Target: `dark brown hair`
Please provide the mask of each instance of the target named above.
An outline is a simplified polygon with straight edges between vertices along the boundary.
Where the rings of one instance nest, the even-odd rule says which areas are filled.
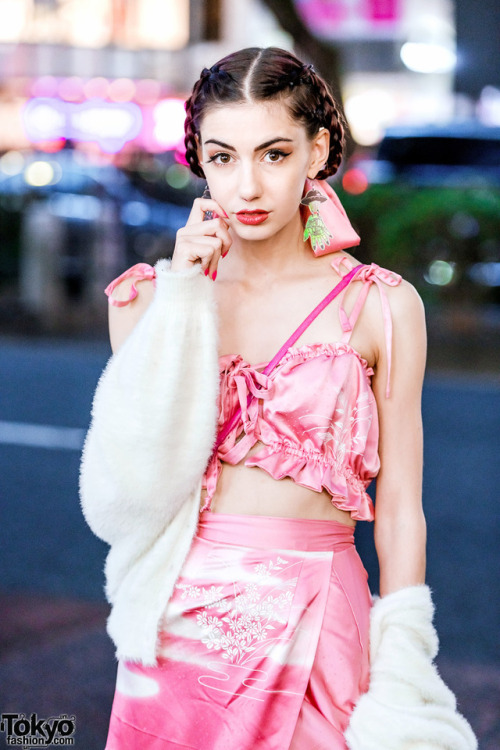
[[[341,163],[345,134],[342,116],[327,84],[315,71],[312,65],[306,65],[290,52],[277,48],[247,48],[225,57],[209,69],[205,68],[186,103],[185,137],[186,159],[193,173],[204,178],[204,173],[198,158],[197,149],[202,117],[211,106],[244,102],[280,100],[285,102],[293,119],[302,123],[310,139],[324,126],[330,133],[330,152],[325,166],[317,175],[317,179],[323,179],[336,173]]]

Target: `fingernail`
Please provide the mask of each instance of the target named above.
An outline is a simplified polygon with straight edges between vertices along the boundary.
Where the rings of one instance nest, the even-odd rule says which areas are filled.
[[[215,282],[217,275],[217,271],[214,271],[212,275],[212,278]]]
[[[213,212],[213,218],[219,218],[219,215],[215,212]]]
[[[227,251],[221,254],[222,259],[223,258],[226,257],[229,251],[227,249]]]
[[[223,214],[225,218],[229,218],[228,214],[226,213],[224,209],[223,210]]]
[[[209,271],[209,267],[207,267],[204,272],[205,276],[208,276]]]

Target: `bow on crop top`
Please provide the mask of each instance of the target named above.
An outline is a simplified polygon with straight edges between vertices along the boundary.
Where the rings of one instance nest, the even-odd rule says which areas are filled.
[[[262,444],[260,450],[245,460],[244,465],[263,469],[275,479],[291,477],[297,484],[319,492],[325,487],[337,509],[348,511],[355,520],[374,520],[374,508],[366,489],[379,470],[378,441],[379,428],[376,402],[371,386],[372,368],[348,342],[372,284],[378,287],[381,299],[387,349],[388,375],[386,395],[389,396],[392,332],[391,314],[383,284],[397,286],[402,277],[374,264],[353,268],[348,259],[342,257],[333,259],[332,265],[340,276],[342,263],[351,268],[339,296],[339,313],[343,336],[339,342],[285,346],[290,341],[295,340],[336,294],[337,287],[314,310],[284,346],[284,352],[275,368],[265,374],[266,362],[253,366],[237,354],[227,354],[219,358],[220,384],[218,400],[219,415],[218,420],[219,439],[203,476],[202,487],[207,490],[204,509],[209,509],[222,469],[221,461],[236,465],[258,441]],[[147,264],[136,264],[106,288],[111,304],[125,305],[138,294],[133,284],[128,301],[120,302],[110,297],[114,287],[125,277],[154,279],[154,269]],[[352,280],[362,281],[362,287],[350,315],[344,310],[343,297]]]

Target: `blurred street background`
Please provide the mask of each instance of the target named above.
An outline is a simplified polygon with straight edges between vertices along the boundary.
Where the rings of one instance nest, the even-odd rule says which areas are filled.
[[[301,0],[0,0],[0,513],[0,712],[48,717],[76,716],[75,748],[97,750],[104,747],[115,678],[113,647],[104,631],[108,609],[103,593],[106,546],[94,537],[83,520],[78,501],[78,464],[96,382],[109,356],[104,286],[128,266],[171,255],[177,229],[184,225],[193,199],[205,186],[188,172],[183,153],[184,102],[202,68],[239,47],[278,46],[294,50],[329,80],[344,109],[350,132],[346,160],[332,183],[362,239],[358,257],[393,269],[414,283],[426,303],[429,338],[429,364],[423,399],[425,436],[424,499],[429,531],[428,580],[433,590],[441,645],[438,666],[479,738],[480,750],[500,748],[500,527],[498,506],[500,425],[500,4],[492,0]],[[377,570],[370,525],[358,526],[358,544],[375,590]]]

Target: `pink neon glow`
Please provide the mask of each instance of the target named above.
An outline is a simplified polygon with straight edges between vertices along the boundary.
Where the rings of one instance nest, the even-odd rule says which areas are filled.
[[[81,78],[77,77],[72,77],[68,78],[64,78],[59,82],[58,89],[58,93],[61,99],[72,102],[81,101],[84,97],[83,82]]]
[[[131,79],[121,78],[113,81],[109,84],[108,93],[108,98],[115,102],[124,102],[132,100],[136,92],[136,85]]]
[[[52,76],[43,76],[33,81],[31,88],[32,95],[36,97],[49,97],[57,95],[58,82],[56,78]]]
[[[109,81],[103,77],[97,77],[89,80],[85,83],[83,88],[85,96],[89,99],[96,98],[104,99],[107,98],[109,85]]]
[[[184,100],[172,98],[160,101],[154,109],[154,118],[155,122],[154,135],[157,142],[165,149],[170,149],[178,147],[183,141],[184,137],[184,125],[185,117]]]
[[[80,103],[71,103],[52,98],[37,98],[29,100],[23,111],[23,123],[27,137],[33,142],[51,141],[63,138],[67,140],[96,142],[104,152],[115,153],[121,150],[127,142],[137,137],[142,129],[142,117],[140,108],[135,104],[130,102],[118,104],[99,100],[93,100]]]

